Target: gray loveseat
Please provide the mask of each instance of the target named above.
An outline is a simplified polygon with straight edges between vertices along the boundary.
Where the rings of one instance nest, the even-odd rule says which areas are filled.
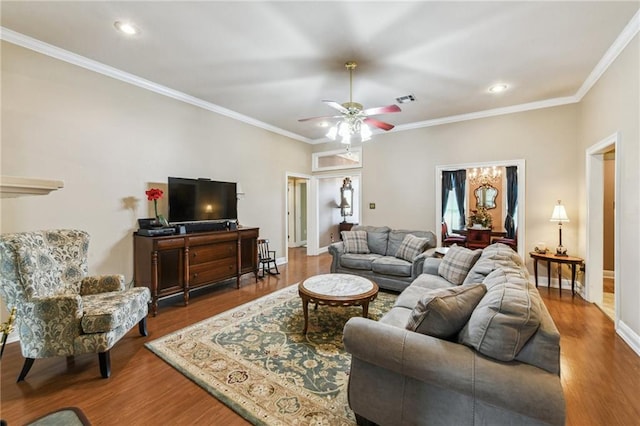
[[[425,263],[425,272],[400,294],[394,307],[378,322],[363,318],[351,318],[344,328],[344,346],[352,355],[348,394],[350,406],[356,414],[359,424],[400,425],[563,425],[565,420],[565,403],[560,380],[560,335],[534,285],[529,282],[529,275],[520,257],[506,245],[495,244],[486,248],[459,286],[441,277],[443,260],[432,258]],[[416,312],[422,313],[421,331],[410,331],[406,326],[415,324]],[[460,323],[453,331],[451,318],[457,316]],[[426,302],[432,308],[422,311]],[[435,337],[439,332],[452,335]],[[471,311],[460,316],[465,307]],[[436,307],[448,306],[449,310]]]
[[[332,243],[327,250],[332,256],[331,273],[345,273],[359,275],[373,280],[381,288],[397,291],[402,291],[421,274],[424,260],[432,255],[431,249],[436,247],[436,237],[431,231],[393,230],[387,226],[379,227],[359,225],[352,227],[351,231],[367,231],[367,242],[369,253],[345,253],[345,242]],[[395,257],[407,234],[427,239],[424,251],[410,260]]]

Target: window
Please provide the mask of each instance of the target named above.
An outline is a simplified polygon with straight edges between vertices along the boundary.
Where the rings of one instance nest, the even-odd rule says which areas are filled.
[[[454,229],[460,229],[458,205],[455,194],[455,192],[453,189],[449,191],[448,199],[445,211],[444,219],[446,223],[450,233],[452,233]]]

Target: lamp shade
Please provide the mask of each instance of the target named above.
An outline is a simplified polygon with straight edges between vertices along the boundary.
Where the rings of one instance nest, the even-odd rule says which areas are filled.
[[[550,221],[555,222],[568,222],[570,221],[568,217],[565,209],[560,200],[558,200],[558,203],[554,208]]]

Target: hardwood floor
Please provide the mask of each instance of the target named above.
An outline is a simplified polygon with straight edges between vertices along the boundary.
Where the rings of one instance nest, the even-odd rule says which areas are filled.
[[[23,363],[18,343],[8,344],[1,363],[1,394],[0,417],[6,420],[9,426],[23,424],[42,415],[66,406],[76,406],[82,409],[94,425],[196,424],[203,425],[243,425],[248,423],[235,413],[145,348],[143,343],[300,281],[309,276],[329,271],[331,257],[327,254],[307,258],[303,249],[291,249],[289,264],[280,268],[281,275],[267,277],[256,284],[252,275],[243,276],[239,290],[232,284],[202,290],[191,298],[189,307],[182,307],[180,297],[162,303],[157,317],[148,319],[149,337],[140,337],[136,328],[127,334],[111,351],[112,374],[110,379],[100,379],[97,355],[80,355],[69,365],[64,358],[37,360],[24,383],[14,383]],[[636,425],[640,416],[640,358],[614,333],[613,324],[599,309],[566,291],[559,298],[557,290],[540,287],[540,292],[562,335],[562,382],[567,403],[567,425]]]

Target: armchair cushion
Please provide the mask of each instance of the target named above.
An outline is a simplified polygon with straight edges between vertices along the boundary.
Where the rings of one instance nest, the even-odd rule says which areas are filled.
[[[447,252],[443,258],[438,268],[438,274],[452,283],[456,285],[462,284],[466,277],[469,271],[478,259],[482,253],[481,249],[475,250],[473,251],[466,248],[454,245]]]
[[[407,261],[412,262],[416,256],[423,252],[428,243],[428,238],[420,238],[415,236],[411,234],[407,234],[404,238],[401,244],[398,249],[395,253],[395,257],[406,260]]]
[[[81,282],[80,294],[84,296],[87,295],[102,293],[117,291],[122,291],[125,289],[124,276],[120,274],[114,275],[102,275],[85,277]]]
[[[148,302],[150,298],[150,293],[148,287],[135,287],[125,291],[116,291],[104,293],[87,295],[83,297],[83,316],[81,322],[82,330],[84,334],[95,333],[105,333],[123,326],[128,322],[129,318],[134,317],[141,311]]]
[[[486,287],[482,284],[474,284],[430,291],[421,298],[413,310],[406,325],[406,329],[435,337],[446,339],[457,334],[468,321],[473,311],[486,292]]]
[[[367,231],[343,231],[341,233],[344,243],[344,253],[362,254],[366,254],[370,253],[370,251],[367,242]]]

